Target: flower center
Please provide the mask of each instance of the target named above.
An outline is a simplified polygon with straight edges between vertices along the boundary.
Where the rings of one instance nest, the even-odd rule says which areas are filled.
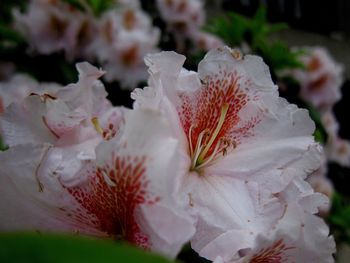
[[[189,136],[190,154],[192,161],[191,166],[191,170],[197,170],[206,166],[210,163],[214,161],[219,157],[226,154],[229,147],[236,145],[229,140],[225,138],[219,138],[220,131],[223,126],[229,107],[229,103],[224,103],[221,108],[221,112],[216,125],[212,131],[207,128],[200,132],[196,141],[196,142],[192,141],[192,130],[194,129],[193,124],[189,130]]]
[[[95,117],[91,119],[91,121],[96,131],[102,136],[104,140],[109,140],[113,138],[116,134],[117,132],[113,124],[111,123],[109,123],[108,127],[105,129],[102,128],[97,117]]]

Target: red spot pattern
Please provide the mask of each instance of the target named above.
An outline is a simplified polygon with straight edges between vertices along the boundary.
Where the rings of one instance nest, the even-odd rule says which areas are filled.
[[[240,121],[238,114],[249,100],[258,100],[257,94],[255,94],[250,87],[252,83],[242,75],[238,75],[236,71],[230,72],[220,72],[212,76],[208,76],[201,89],[197,94],[180,94],[181,104],[178,110],[183,128],[188,137],[191,125],[192,127],[191,135],[192,147],[194,149],[200,133],[207,129],[210,132],[209,137],[214,131],[220,119],[222,107],[226,104],[229,106],[224,122],[219,133],[206,156],[209,156],[214,150],[216,145],[220,140],[225,139],[232,143],[237,144],[233,135],[236,132],[235,127]],[[243,136],[249,133],[259,120],[258,118],[252,118],[247,124],[240,128],[239,133]]]
[[[69,193],[97,220],[93,223],[94,227],[117,239],[124,240],[146,249],[150,247],[150,240],[141,230],[135,219],[135,210],[139,204],[153,204],[160,199],[149,193],[148,188],[149,182],[146,176],[146,157],[114,156],[113,161],[111,165],[105,164],[105,166],[96,169],[86,184],[79,186],[68,188]]]
[[[289,257],[284,253],[288,250],[294,249],[296,247],[287,247],[283,241],[283,239],[279,239],[281,240],[276,241],[272,246],[261,250],[251,258],[250,263],[286,263]],[[289,263],[293,263],[295,262],[291,262]]]

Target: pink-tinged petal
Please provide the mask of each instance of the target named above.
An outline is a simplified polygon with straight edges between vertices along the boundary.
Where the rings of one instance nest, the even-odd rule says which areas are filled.
[[[176,255],[183,244],[191,237],[194,232],[192,221],[176,203],[173,197],[175,191],[174,183],[178,178],[177,142],[171,135],[171,130],[167,123],[157,112],[149,111],[125,111],[125,125],[120,136],[100,144],[97,149],[97,163],[93,172],[87,175],[81,174],[82,180],[77,185],[67,186],[68,192],[92,215],[97,218],[93,226],[112,237],[124,240],[144,248],[157,251],[172,257]],[[169,229],[169,218],[172,218],[173,225]]]
[[[109,106],[109,104],[106,98],[107,94],[102,83],[98,80],[105,72],[96,68],[87,62],[83,62],[76,65],[79,75],[79,79],[77,83],[69,85],[61,89],[57,92],[56,96],[66,102],[66,103],[70,108],[72,110],[80,110],[87,115],[85,117],[96,117]]]
[[[340,87],[343,82],[343,66],[336,62],[328,51],[322,47],[307,47],[302,49],[303,53],[304,53],[300,58],[306,69],[304,70],[295,70],[285,73],[290,75],[300,82],[301,89],[300,90],[300,96],[305,100],[309,102],[319,110],[322,111],[326,111],[331,110],[333,106],[341,97]]]
[[[251,183],[230,177],[216,176],[199,176],[195,174],[191,174],[184,182],[183,190],[188,197],[189,207],[196,211],[200,219],[197,224],[195,236],[192,238],[191,243],[194,249],[204,256],[212,260],[221,253],[220,246],[225,246],[225,244],[219,245],[225,238],[235,239],[234,236],[240,234],[242,243],[238,243],[237,247],[232,245],[229,251],[230,255],[237,253],[240,249],[245,248],[252,244],[255,236],[262,231],[273,227],[284,212],[284,205],[279,203],[276,198],[266,197],[256,183]],[[231,234],[225,234],[228,229]]]
[[[266,114],[259,124],[251,129],[252,135],[241,139],[241,144],[238,144],[235,149],[210,167],[207,168],[207,172],[234,176],[242,178],[257,180],[272,191],[277,192],[284,188],[295,175],[296,171],[301,176],[305,177],[319,167],[321,159],[321,149],[315,142],[311,135],[314,129],[314,125],[306,110],[298,109],[293,105],[287,105],[285,101],[281,100],[275,112]]]
[[[87,215],[85,211],[81,211],[83,217],[79,218],[72,218],[71,212],[79,208],[79,204],[65,192],[58,180],[54,175],[42,174],[43,162],[46,158],[51,158],[50,153],[51,146],[46,144],[37,145],[29,144],[15,146],[4,152],[0,153],[1,164],[3,169],[0,174],[0,181],[3,186],[0,190],[2,198],[0,204],[1,209],[0,220],[0,227],[1,231],[25,230],[79,232],[94,235],[104,235],[100,231],[88,227],[85,223],[87,219]]]
[[[180,210],[175,208],[177,204],[173,204],[173,207],[161,205],[162,204],[146,205],[141,206],[143,218],[140,217],[139,224],[144,231],[150,238],[154,248],[159,252],[174,258],[181,249],[184,244],[184,241],[189,240],[193,236],[195,229],[193,225],[188,223],[192,221],[192,220],[189,216]]]
[[[1,116],[0,120],[3,132],[3,136],[5,141],[10,147],[17,144],[34,143],[42,143],[42,142],[54,144],[61,136],[77,127],[83,119],[83,117],[80,113],[71,111],[64,102],[48,94],[40,95],[33,94],[25,99],[21,104],[12,104],[6,109],[5,113]]]
[[[214,259],[221,257],[224,262],[229,261],[233,258],[239,258],[238,251],[243,250],[251,246],[254,241],[255,235],[249,233],[249,230],[245,230],[230,230],[222,234],[213,240],[204,247],[200,249],[194,248],[199,254],[199,255],[208,259]]]
[[[279,229],[273,233],[270,237],[259,236],[256,241],[256,245],[245,258],[244,262],[256,263],[260,262],[293,263],[301,263],[305,262],[316,263],[320,262],[325,263],[335,262],[331,254],[335,252],[335,244],[333,238],[328,236],[328,230],[326,225],[320,218],[310,215],[305,215],[304,221],[302,225]],[[295,233],[295,235],[291,237],[291,233]]]
[[[43,118],[46,112],[45,105],[38,96],[30,96],[20,104],[12,104],[7,108],[5,113],[1,116],[0,120],[2,129],[2,135],[7,145],[12,146],[19,144],[32,143],[39,143],[43,142],[52,143],[57,139],[56,135],[48,129]]]

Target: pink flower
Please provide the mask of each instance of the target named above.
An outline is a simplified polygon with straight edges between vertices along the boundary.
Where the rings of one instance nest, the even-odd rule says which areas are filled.
[[[177,46],[177,50],[182,51],[185,49],[185,39],[192,39],[197,40],[197,35],[199,32],[201,27],[204,25],[205,17],[203,2],[198,0],[157,0],[157,6],[161,16],[164,21],[166,22],[168,31],[173,33],[174,35]]]
[[[322,114],[322,121],[327,132],[328,136],[327,142],[325,146],[325,150],[328,160],[336,162],[345,167],[350,167],[350,142],[338,136],[339,129],[339,125],[334,115],[331,111],[329,111]]]
[[[340,88],[343,81],[343,67],[332,58],[328,51],[321,47],[305,48],[306,54],[300,57],[306,68],[305,70],[296,70],[292,72],[292,76],[294,77],[300,82],[301,88],[300,94],[304,100],[311,103],[318,109],[324,111],[331,109],[336,102],[341,98],[341,93]]]
[[[311,187],[304,181],[300,178],[296,178],[277,196],[286,206],[284,214],[275,226],[264,233],[258,235],[253,246],[239,251],[239,256],[227,253],[225,255],[216,257],[215,263],[225,262],[249,263],[266,262],[284,262],[289,263],[300,262],[318,262],[323,263],[334,262],[332,255],[335,251],[335,245],[333,237],[329,236],[329,229],[323,220],[313,214],[317,213],[319,207],[323,207],[327,205],[328,201],[326,197],[318,193],[314,193]],[[231,246],[228,241],[225,246]]]
[[[67,59],[72,60],[75,58],[84,57],[88,55],[85,51],[88,43],[93,39],[95,31],[94,22],[91,15],[85,14],[63,1],[39,0],[31,0],[28,9],[25,13],[20,13],[18,9],[14,11],[15,27],[28,41],[32,49],[40,54],[51,54],[55,52],[64,51]]]
[[[333,185],[331,181],[327,176],[328,170],[328,163],[327,161],[325,152],[323,152],[321,161],[321,165],[318,169],[308,176],[307,181],[312,187],[313,188],[315,192],[321,193],[328,197],[330,199],[331,199],[334,191]],[[323,217],[327,215],[330,210],[331,206],[330,202],[327,203],[327,204],[322,207],[319,208],[319,214]]]
[[[224,46],[224,42],[219,38],[209,33],[202,32],[198,32],[195,36],[195,42],[199,49],[201,49],[207,51],[211,49],[212,49]]]
[[[10,148],[18,145],[27,144],[41,144],[45,143],[50,145],[49,158],[45,161],[51,165],[56,174],[60,174],[69,180],[84,166],[87,161],[95,159],[95,148],[99,142],[115,135],[121,118],[121,110],[117,108],[112,108],[109,102],[106,98],[107,94],[103,86],[97,79],[104,73],[86,62],[77,64],[79,74],[79,81],[75,84],[71,84],[62,88],[57,85],[41,85],[42,90],[34,86],[28,90],[29,96],[21,100],[19,99],[7,107],[0,121],[4,141]],[[101,124],[96,123],[97,119],[101,119]],[[100,130],[95,129],[97,124]],[[108,128],[112,125],[112,129]]]
[[[122,87],[131,89],[135,88],[138,83],[147,79],[147,71],[142,58],[148,53],[157,51],[156,47],[159,41],[160,33],[158,28],[152,26],[152,22],[149,16],[138,8],[127,5],[122,5],[117,9],[104,13],[99,22],[99,37],[96,37],[89,47],[89,51],[94,54],[102,65],[106,69],[107,73],[105,77],[107,81],[120,81]]]
[[[114,108],[105,102],[103,86],[97,80],[103,73],[87,63],[82,63],[77,66],[79,73],[79,81],[75,84],[71,84],[53,93],[33,94],[17,104],[13,103],[6,110],[0,121],[4,131],[4,139],[11,149],[0,153],[0,158],[3,169],[0,173],[0,184],[7,187],[0,187],[1,202],[0,231],[25,230],[64,231],[123,240],[146,249],[157,251],[174,258],[184,243],[194,234],[193,220],[174,199],[175,193],[174,183],[179,175],[178,141],[172,137],[168,123],[155,111],[133,111],[120,108]]]
[[[285,206],[276,196],[296,177],[305,179],[306,175],[318,168],[320,155],[319,147],[313,140],[314,125],[306,110],[299,109],[278,96],[277,87],[273,84],[267,67],[260,58],[253,56],[242,57],[239,52],[226,47],[209,51],[198,67],[198,72],[188,71],[182,68],[185,58],[173,52],[164,52],[146,57],[150,74],[149,87],[135,90],[132,95],[135,100],[134,108],[155,108],[160,110],[171,122],[175,136],[180,140],[181,147],[183,176],[178,183],[179,198],[187,203],[188,209],[198,217],[196,233],[191,242],[192,247],[202,256],[213,260],[222,253],[220,242],[210,248],[210,243],[217,238],[234,237],[235,242],[230,244],[229,253],[237,254],[239,250],[253,246],[256,236],[273,227],[283,215]]]

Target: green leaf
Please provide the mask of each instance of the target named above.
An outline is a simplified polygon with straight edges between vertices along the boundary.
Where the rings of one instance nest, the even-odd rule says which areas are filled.
[[[82,11],[84,11],[85,10],[84,5],[83,5],[81,0],[62,0],[65,2],[78,9]]]
[[[305,103],[306,106],[309,111],[310,116],[313,121],[314,121],[316,125],[316,129],[314,134],[315,138],[316,141],[321,143],[324,144],[327,142],[328,135],[324,126],[322,122],[320,113],[316,109],[315,107],[308,103]]]
[[[18,263],[26,263],[30,262],[41,263],[116,263],[141,263],[169,263],[172,262],[162,257],[122,243],[103,241],[85,237],[72,236],[66,235],[43,234],[33,233],[10,233],[8,234],[0,234],[0,262],[5,263],[15,262]]]
[[[9,148],[4,144],[4,143],[1,137],[1,134],[0,137],[0,151],[5,151],[7,149]]]
[[[20,43],[25,41],[21,34],[14,30],[4,24],[0,24],[0,36],[2,40],[12,41],[13,42]]]

